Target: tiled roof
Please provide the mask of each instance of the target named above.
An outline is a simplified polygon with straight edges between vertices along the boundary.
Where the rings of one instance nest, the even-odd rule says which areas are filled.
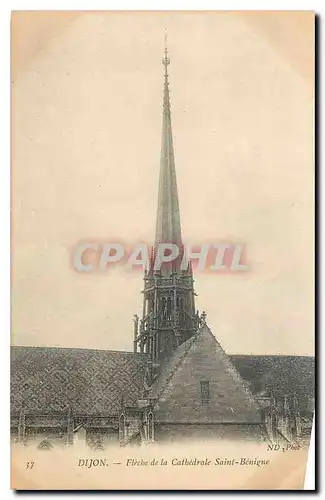
[[[301,410],[307,408],[308,398],[315,396],[315,361],[314,357],[308,356],[295,356],[275,355],[271,356],[263,355],[229,355],[230,359],[235,366],[242,377],[248,382],[253,393],[257,394],[263,392],[269,393],[271,390],[275,397],[282,397],[286,394],[291,394],[296,393]]]
[[[116,415],[120,407],[122,394],[125,404],[132,406],[143,396],[142,391],[146,365],[146,355],[137,353],[87,349],[43,347],[17,347],[11,347],[11,410],[13,414],[19,414],[23,402],[26,412],[37,412],[46,413],[67,411],[69,404],[74,414],[85,415]],[[302,407],[307,407],[308,397],[314,397],[315,372],[314,357],[282,356],[229,355],[230,360],[244,381],[248,383],[253,394],[273,390],[275,396],[295,392]],[[153,387],[152,396],[156,397],[166,384],[169,377],[195,340],[195,336],[183,344],[173,353],[163,369],[161,375]]]
[[[142,395],[146,361],[145,355],[119,351],[94,350],[88,349],[33,347],[11,347],[11,413],[19,413],[23,403],[26,412],[39,412],[46,413],[67,411],[70,406],[74,414],[83,415],[114,415],[118,413],[122,396],[126,405],[134,405]]]

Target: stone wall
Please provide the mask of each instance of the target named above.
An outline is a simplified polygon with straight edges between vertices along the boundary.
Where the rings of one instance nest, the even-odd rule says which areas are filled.
[[[199,424],[155,424],[155,441],[159,442],[186,441],[206,441],[210,442],[214,440],[240,441],[261,442],[264,440],[264,435],[262,426],[255,424],[209,424],[205,425]]]

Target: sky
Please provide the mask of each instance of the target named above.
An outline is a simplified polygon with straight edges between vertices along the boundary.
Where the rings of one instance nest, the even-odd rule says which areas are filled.
[[[18,345],[77,347],[132,351],[133,329],[132,316],[142,310],[142,274],[119,266],[104,273],[78,273],[71,268],[71,255],[78,241],[153,242],[158,189],[162,113],[164,28],[168,28],[168,41],[171,63],[169,67],[174,145],[183,238],[187,242],[201,243],[226,241],[244,243],[249,272],[227,274],[197,273],[195,277],[196,306],[207,311],[207,323],[226,352],[242,354],[283,354],[314,355],[313,210],[314,171],[313,142],[314,17],[310,12],[15,12],[12,18],[12,343]]]

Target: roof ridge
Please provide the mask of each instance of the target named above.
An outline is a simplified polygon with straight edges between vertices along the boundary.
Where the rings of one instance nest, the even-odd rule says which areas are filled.
[[[235,357],[256,358],[307,358],[314,359],[316,355],[310,355],[290,354],[255,354],[249,353],[251,354],[243,353],[239,354],[234,353],[233,353],[226,354],[230,357]]]
[[[50,346],[37,346],[15,345],[11,345],[10,348],[15,349],[31,349],[38,350],[42,349],[53,350],[58,350],[62,351],[66,350],[81,351],[90,351],[117,353],[127,354],[138,355],[145,357],[147,357],[147,354],[138,352],[119,350],[106,349],[82,347],[72,347]]]
[[[256,404],[258,404],[251,390],[250,385],[241,375],[234,364],[232,362],[230,357],[223,348],[220,343],[212,332],[208,325],[204,324],[202,328],[202,332],[204,327],[205,327],[213,338],[215,342],[218,347],[223,358],[223,360],[229,373],[236,383],[242,384],[244,391],[249,399]]]
[[[225,351],[214,335],[212,333],[209,327],[207,327],[210,333],[213,337],[216,343],[219,348],[227,369],[232,377],[235,381],[241,383],[247,396],[250,400],[256,404],[258,404],[251,390],[250,385],[241,375],[234,364],[232,362],[229,355]]]

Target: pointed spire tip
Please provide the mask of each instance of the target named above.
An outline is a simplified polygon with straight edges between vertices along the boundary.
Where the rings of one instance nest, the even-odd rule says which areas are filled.
[[[165,35],[164,39],[165,41],[164,56],[162,60],[162,62],[166,68],[170,63],[170,60],[168,56],[167,39],[167,28],[165,28]]]

